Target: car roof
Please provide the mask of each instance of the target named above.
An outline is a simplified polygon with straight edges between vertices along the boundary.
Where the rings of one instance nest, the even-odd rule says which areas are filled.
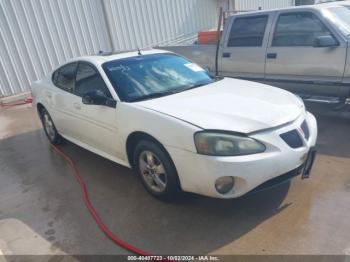
[[[75,58],[64,64],[67,64],[79,61],[89,62],[95,65],[95,66],[99,66],[106,62],[112,61],[114,60],[132,57],[136,57],[140,55],[138,50],[133,50],[131,51],[113,52],[109,52],[101,53],[96,55],[84,56]],[[143,55],[155,54],[170,53],[172,53],[168,51],[159,49],[141,49],[140,52]]]
[[[294,11],[311,9],[316,10],[320,10],[332,7],[342,7],[347,6],[345,7],[350,7],[350,1],[338,1],[334,2],[327,2],[318,4],[310,5],[305,5],[288,7],[265,10],[250,11],[237,13],[238,14],[234,14],[231,16],[241,16],[255,14],[266,14],[281,11]]]

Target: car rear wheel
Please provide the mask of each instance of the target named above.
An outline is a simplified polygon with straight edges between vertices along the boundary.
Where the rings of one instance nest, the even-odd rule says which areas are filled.
[[[50,115],[49,114],[46,109],[42,108],[40,111],[40,116],[43,126],[45,133],[50,142],[55,145],[60,144],[63,142],[63,139],[59,134]]]
[[[181,193],[181,188],[175,167],[165,150],[155,143],[150,141],[140,141],[137,145],[134,152],[134,166],[144,186],[149,193],[160,200],[169,201],[175,200]]]

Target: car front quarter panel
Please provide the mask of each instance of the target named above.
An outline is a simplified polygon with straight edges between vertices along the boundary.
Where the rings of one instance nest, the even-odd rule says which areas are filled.
[[[124,155],[126,161],[127,159],[127,152],[126,145],[128,136],[136,132],[140,132],[145,133],[155,139],[165,147],[177,148],[194,153],[196,153],[196,150],[194,142],[194,133],[202,129],[191,124],[159,112],[142,107],[136,104],[119,102],[117,105],[117,119],[120,131],[121,145],[124,145]]]

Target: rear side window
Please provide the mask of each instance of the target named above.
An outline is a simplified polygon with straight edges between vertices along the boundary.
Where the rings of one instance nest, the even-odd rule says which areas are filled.
[[[292,13],[284,14],[280,15],[276,27],[272,43],[272,46],[280,47],[291,46],[313,46],[315,38],[321,36],[326,36],[332,34],[320,20],[317,16],[312,13],[308,12],[301,12],[299,13]]]
[[[96,69],[92,66],[86,63],[79,63],[77,71],[75,89],[75,94],[82,97],[83,96],[87,93],[94,90],[99,90],[103,92],[106,96],[112,98],[112,97],[104,81]]]
[[[77,63],[72,63],[62,67],[55,71],[53,75],[53,81],[56,86],[66,91],[73,93],[74,88],[75,84],[75,79],[76,73]]]
[[[236,18],[233,23],[229,36],[228,47],[258,47],[262,46],[263,41],[268,18],[267,14],[263,16],[248,17],[240,18]]]

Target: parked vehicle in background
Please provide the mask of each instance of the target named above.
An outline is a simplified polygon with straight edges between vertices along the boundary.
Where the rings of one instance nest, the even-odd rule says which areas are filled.
[[[298,7],[266,11],[257,11],[230,16],[226,21],[219,47],[218,58],[218,68],[219,75],[246,79],[261,82],[286,89],[301,96],[321,102],[341,102],[350,97],[350,54],[349,50],[350,24],[350,4],[347,0],[342,2]],[[214,74],[216,70],[215,64],[216,58],[216,45],[193,45],[191,46],[172,46],[163,48],[182,55],[196,62]]]
[[[152,195],[162,199],[173,199],[181,190],[219,198],[233,198],[238,197],[260,186],[272,185],[302,173],[303,177],[307,177],[311,170],[315,154],[314,148],[317,137],[317,124],[314,116],[306,110],[302,100],[289,92],[265,85],[241,80],[226,78],[211,78],[204,69],[182,57],[163,50],[151,50],[139,52],[77,58],[60,67],[48,76],[32,85],[33,99],[48,138],[54,144],[58,143],[64,138],[104,157],[135,170],[146,188]]]

